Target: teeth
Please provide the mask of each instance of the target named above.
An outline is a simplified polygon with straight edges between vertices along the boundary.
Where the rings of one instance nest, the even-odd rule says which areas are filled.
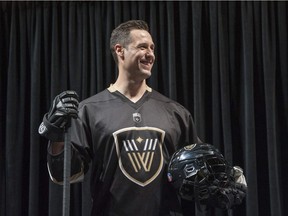
[[[142,63],[147,64],[152,64],[152,62],[150,61],[142,61]]]
[[[153,61],[149,61],[144,60],[140,61],[142,64],[148,65],[152,65],[153,63]]]

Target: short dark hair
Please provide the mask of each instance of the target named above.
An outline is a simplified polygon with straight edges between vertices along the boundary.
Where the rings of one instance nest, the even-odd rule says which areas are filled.
[[[116,44],[120,44],[124,47],[131,42],[130,41],[130,32],[135,29],[144,30],[148,32],[149,32],[149,28],[147,23],[145,21],[141,20],[130,20],[121,24],[112,31],[110,39],[110,50],[116,63],[118,64],[117,56],[115,52],[114,47]]]

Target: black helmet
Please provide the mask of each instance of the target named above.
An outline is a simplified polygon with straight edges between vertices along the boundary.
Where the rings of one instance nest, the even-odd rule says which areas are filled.
[[[218,149],[211,145],[206,143],[199,143],[186,146],[177,151],[172,156],[168,168],[168,180],[178,192],[182,199],[193,201],[194,200],[201,204],[206,204],[221,208],[230,208],[236,204],[240,204],[245,194],[246,189],[238,191],[238,184],[235,184],[234,169],[225,159]]]

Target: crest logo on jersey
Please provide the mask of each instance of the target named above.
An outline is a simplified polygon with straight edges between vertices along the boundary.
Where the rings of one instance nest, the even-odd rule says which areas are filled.
[[[150,127],[132,127],[119,130],[113,133],[114,138],[118,157],[119,161],[119,167],[122,172],[128,179],[137,184],[144,187],[156,179],[156,178],[162,170],[163,166],[163,158],[162,145],[164,140],[165,132],[161,129]]]
[[[141,114],[139,113],[133,113],[133,121],[137,123],[141,122],[142,121],[141,116]]]

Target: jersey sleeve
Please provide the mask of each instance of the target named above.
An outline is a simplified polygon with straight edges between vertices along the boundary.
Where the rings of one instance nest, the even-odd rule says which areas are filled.
[[[178,149],[190,144],[197,143],[201,142],[201,141],[198,137],[197,132],[192,115],[191,114],[187,109],[180,105],[178,108],[178,112],[177,112],[179,116],[176,118],[180,119],[180,123],[179,124],[181,132],[181,138],[179,143],[177,147]]]
[[[51,146],[51,145],[50,141],[48,145],[47,164],[48,170],[50,178],[54,183],[62,185],[63,184],[64,158],[64,151],[56,155],[52,155],[50,150]],[[83,162],[81,159],[80,155],[74,147],[72,145],[71,154],[71,170],[70,183],[73,183],[80,182],[84,179],[85,167]]]
[[[91,161],[90,147],[88,146],[89,133],[85,124],[82,119],[84,114],[80,110],[78,119],[72,119],[71,124],[71,154],[71,170],[70,183],[75,183],[83,181],[85,173],[88,171],[90,161]],[[50,178],[54,183],[59,184],[63,184],[64,158],[64,151],[56,155],[51,155],[51,144],[49,141],[48,147],[47,162],[48,170]]]

